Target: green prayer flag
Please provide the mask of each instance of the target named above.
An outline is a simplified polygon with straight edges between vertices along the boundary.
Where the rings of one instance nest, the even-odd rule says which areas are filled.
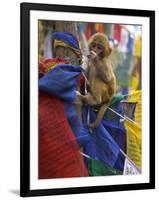
[[[116,175],[120,175],[123,173],[121,172],[120,171],[113,168],[105,165],[105,164],[100,161],[91,159],[90,161],[89,159],[88,169],[90,177],[91,176],[103,176]]]

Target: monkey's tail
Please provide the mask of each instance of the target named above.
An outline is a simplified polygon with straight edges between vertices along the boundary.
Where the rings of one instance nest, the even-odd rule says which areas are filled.
[[[97,114],[96,120],[88,126],[90,126],[90,128],[96,128],[101,121],[106,111],[107,107],[106,103],[105,105],[104,103],[100,108]]]

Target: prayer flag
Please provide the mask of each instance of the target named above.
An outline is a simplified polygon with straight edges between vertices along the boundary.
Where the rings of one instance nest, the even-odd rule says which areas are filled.
[[[64,113],[64,109],[63,102],[59,99],[55,97],[44,92],[40,91],[39,96],[39,179],[54,178],[60,178],[75,177],[88,176],[88,172],[84,164],[82,157],[79,152],[80,152],[80,148],[69,125],[66,117]]]
[[[127,155],[137,166],[138,167],[141,169],[141,135],[142,131],[141,127],[137,125],[137,124],[127,120],[125,120],[124,124],[126,129],[127,135]]]
[[[137,167],[128,159],[126,157],[125,162],[124,168],[123,175],[136,175],[141,174],[141,173]]]
[[[90,177],[91,176],[101,176],[116,175],[121,175],[122,173],[122,172],[116,169],[109,166],[102,162],[97,160],[89,159],[89,163],[88,168]]]
[[[137,57],[141,57],[141,36],[139,35],[138,36],[137,35],[135,39],[135,43],[134,46],[135,44],[134,49],[134,55]]]
[[[46,74],[41,78],[39,80],[39,89],[52,95],[58,97],[63,100],[70,101],[74,101],[76,98],[77,78],[81,73],[82,69],[80,66],[75,66],[68,64],[60,64],[52,69]]]
[[[130,96],[129,94],[128,101],[132,103],[136,103],[136,106],[134,114],[134,121],[141,126],[142,124],[142,101],[141,103],[142,99],[142,92],[141,90],[138,90],[134,91]]]

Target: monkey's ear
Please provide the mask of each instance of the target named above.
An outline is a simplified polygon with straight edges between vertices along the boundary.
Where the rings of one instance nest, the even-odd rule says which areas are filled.
[[[106,49],[106,56],[109,56],[111,54],[112,50],[112,49],[109,45]]]

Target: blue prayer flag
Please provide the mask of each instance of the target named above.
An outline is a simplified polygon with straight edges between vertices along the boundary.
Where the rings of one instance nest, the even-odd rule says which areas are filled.
[[[77,79],[77,77],[81,74],[82,68],[79,66],[75,66],[68,64],[60,64],[51,70],[41,78],[39,80],[39,90],[46,92],[54,96],[58,97],[63,100],[68,101],[74,101],[76,98]]]

